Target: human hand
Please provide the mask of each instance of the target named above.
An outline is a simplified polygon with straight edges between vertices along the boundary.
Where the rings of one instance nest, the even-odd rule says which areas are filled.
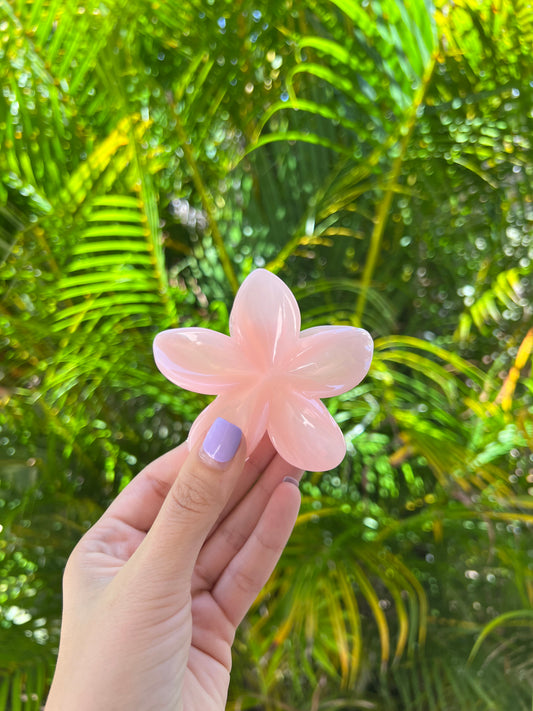
[[[244,439],[239,444],[240,430],[222,420],[216,420],[200,447],[189,453],[185,443],[148,465],[121,493],[97,523],[83,536],[68,560],[64,577],[63,619],[57,667],[45,711],[217,711],[225,708],[231,664],[231,648],[237,627],[272,572],[293,529],[301,500],[295,480],[302,475],[278,456],[266,437],[246,462]]]

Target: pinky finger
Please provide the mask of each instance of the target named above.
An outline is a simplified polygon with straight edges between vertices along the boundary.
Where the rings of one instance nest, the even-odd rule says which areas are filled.
[[[300,493],[297,486],[289,481],[283,481],[275,489],[255,528],[244,545],[228,565],[212,590],[212,596],[232,624],[237,627],[246,614],[273,571],[287,543],[297,518],[300,504]]]

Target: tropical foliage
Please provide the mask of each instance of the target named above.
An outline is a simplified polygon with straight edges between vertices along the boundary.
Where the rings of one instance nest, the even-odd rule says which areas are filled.
[[[39,709],[45,698],[58,642],[62,567],[76,540],[144,464],[182,439],[206,400],[172,387],[156,372],[151,355],[151,339],[162,328],[191,324],[226,330],[228,308],[239,282],[257,265],[277,271],[297,293],[306,326],[333,322],[363,325],[377,340],[371,375],[355,390],[329,403],[346,436],[349,454],[338,470],[304,477],[302,511],[288,550],[238,637],[229,709],[305,709],[454,710],[530,708],[533,691],[533,562],[530,537],[533,520],[532,235],[533,213],[533,8],[524,0],[459,0],[434,6],[425,0],[293,0],[149,2],[145,0],[0,0],[0,344],[0,710]]]

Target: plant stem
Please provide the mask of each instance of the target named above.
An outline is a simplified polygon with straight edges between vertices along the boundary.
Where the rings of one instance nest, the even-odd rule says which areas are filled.
[[[186,133],[176,109],[175,113],[176,123],[176,128],[187,163],[191,171],[194,184],[198,192],[210,226],[213,239],[222,267],[227,278],[234,293],[238,290],[239,284],[216,220],[212,196],[203,181],[187,137]]]
[[[365,265],[361,282],[361,290],[357,301],[355,313],[355,320],[357,324],[361,323],[362,318],[366,304],[369,289],[378,261],[382,239],[387,224],[393,197],[405,156],[416,122],[419,109],[423,103],[431,80],[436,63],[436,54],[434,54],[425,70],[421,85],[415,95],[403,133],[399,153],[393,163],[388,182],[388,189],[377,207],[372,234],[370,240],[370,246]]]

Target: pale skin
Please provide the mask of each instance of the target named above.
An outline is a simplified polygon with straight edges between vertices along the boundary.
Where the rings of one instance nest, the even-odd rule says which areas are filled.
[[[58,663],[45,711],[219,711],[225,708],[231,668],[231,649],[236,629],[272,573],[293,529],[300,503],[299,487],[283,478],[299,479],[302,473],[279,458],[266,436],[247,461],[244,439],[231,462],[224,466],[201,456],[198,447],[189,453],[186,443],[160,457],[137,475],[80,541],[68,560],[64,577],[63,618]]]

